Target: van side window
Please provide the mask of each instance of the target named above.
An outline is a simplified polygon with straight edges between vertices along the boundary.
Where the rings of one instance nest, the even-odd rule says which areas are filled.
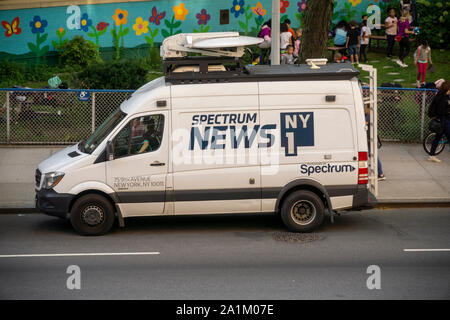
[[[163,135],[164,125],[164,115],[151,115],[149,116],[143,116],[132,119],[116,136],[113,143],[114,149],[114,156],[116,158],[156,151],[160,147]]]

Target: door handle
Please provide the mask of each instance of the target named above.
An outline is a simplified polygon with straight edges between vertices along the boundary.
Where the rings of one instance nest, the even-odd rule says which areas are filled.
[[[162,163],[158,161],[155,161],[149,165],[154,166],[164,166],[165,164],[166,163]]]

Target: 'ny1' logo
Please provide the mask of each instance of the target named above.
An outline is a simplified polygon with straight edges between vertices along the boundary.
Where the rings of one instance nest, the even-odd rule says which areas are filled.
[[[285,148],[285,156],[297,156],[297,147],[308,146],[314,146],[314,116],[313,112],[294,112],[290,113],[280,113],[281,141],[281,146]]]

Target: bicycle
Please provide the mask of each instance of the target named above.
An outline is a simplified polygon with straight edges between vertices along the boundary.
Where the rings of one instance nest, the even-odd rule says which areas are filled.
[[[431,145],[436,135],[436,133],[434,132],[432,132],[426,136],[423,141],[423,147],[426,153],[430,155],[431,155]],[[448,141],[444,134],[439,142],[434,155],[438,155],[439,154],[444,150],[445,146],[448,142]]]

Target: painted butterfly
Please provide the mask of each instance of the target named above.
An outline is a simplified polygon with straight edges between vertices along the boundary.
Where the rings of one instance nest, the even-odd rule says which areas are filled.
[[[22,30],[19,26],[20,21],[18,16],[13,20],[12,24],[10,24],[6,21],[2,21],[2,26],[6,29],[5,34],[6,37],[9,37],[15,34],[19,35],[20,34]]]
[[[155,6],[152,9],[152,15],[149,19],[150,22],[155,24],[158,25],[160,24],[160,20],[164,18],[166,14],[166,12],[164,11],[158,14],[157,15],[157,10]]]

